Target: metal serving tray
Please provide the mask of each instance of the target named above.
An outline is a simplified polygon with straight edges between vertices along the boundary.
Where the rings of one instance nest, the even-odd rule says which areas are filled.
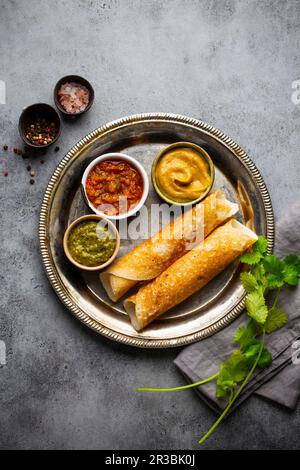
[[[82,173],[91,160],[106,152],[121,152],[126,153],[139,160],[144,166],[150,177],[152,161],[156,155],[164,146],[177,141],[190,141],[203,147],[209,154],[214,162],[216,173],[214,188],[221,187],[230,199],[240,204],[239,220],[253,227],[257,233],[265,235],[269,242],[269,252],[273,250],[274,236],[274,220],[270,197],[265,184],[258,170],[244,151],[231,139],[218,130],[198,120],[178,115],[157,113],[129,116],[100,127],[85,137],[70,150],[57,167],[50,180],[43,199],[40,218],[39,234],[42,258],[48,277],[59,298],[74,315],[89,327],[110,339],[138,347],[157,348],[175,347],[191,343],[213,334],[224,327],[240,314],[243,308],[244,291],[239,280],[240,267],[235,262],[203,289],[161,317],[142,332],[135,332],[122,306],[122,300],[116,304],[110,301],[100,283],[98,273],[84,273],[78,270],[69,263],[63,252],[62,239],[68,224],[78,217],[90,212],[83,200],[80,187]],[[121,240],[121,255],[130,250],[139,242],[128,240]],[[150,208],[151,203],[161,203],[152,186],[146,204]]]

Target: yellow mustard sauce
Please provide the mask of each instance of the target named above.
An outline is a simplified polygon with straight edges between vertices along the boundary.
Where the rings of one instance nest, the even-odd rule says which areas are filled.
[[[156,181],[159,188],[167,197],[175,202],[190,202],[199,198],[209,187],[211,183],[211,174],[209,164],[201,154],[192,148],[183,147],[171,150],[165,153],[159,160],[156,167],[155,172]]]

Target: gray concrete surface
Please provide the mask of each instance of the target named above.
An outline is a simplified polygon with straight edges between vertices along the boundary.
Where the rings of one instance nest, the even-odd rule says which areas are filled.
[[[30,186],[25,162],[11,152],[5,153],[0,148],[1,184],[1,252],[0,339],[7,344],[7,365],[0,367],[0,448],[5,449],[49,448],[128,449],[198,449],[197,438],[207,430],[216,416],[191,392],[140,397],[133,389],[140,384],[173,385],[184,382],[172,363],[178,351],[149,351],[132,349],[109,341],[91,332],[72,317],[55,296],[44,274],[39,253],[37,228],[40,204],[48,179],[65,152],[84,135],[101,124],[125,115],[153,111],[174,112],[200,118],[220,128],[246,149],[262,172],[272,196],[276,217],[280,217],[299,194],[299,141],[300,107],[291,102],[292,82],[300,78],[299,5],[298,0],[155,0],[0,0],[0,78],[7,84],[7,105],[0,105],[0,122],[1,144],[20,145],[17,122],[22,107],[37,101],[51,102],[54,83],[64,74],[77,73],[86,76],[95,86],[96,100],[91,112],[73,124],[64,124],[59,153],[48,151],[44,166],[37,160],[31,162],[37,174],[36,185]],[[205,449],[299,449],[300,407],[292,413],[260,399],[253,397],[224,423],[206,445]],[[1,175],[7,168],[9,177]]]

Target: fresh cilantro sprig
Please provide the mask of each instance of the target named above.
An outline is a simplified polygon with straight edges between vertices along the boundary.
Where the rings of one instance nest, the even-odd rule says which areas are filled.
[[[203,443],[214,431],[227,414],[246,386],[256,369],[268,367],[272,361],[272,356],[265,344],[266,335],[284,326],[288,320],[286,313],[278,306],[279,295],[284,286],[297,286],[300,275],[300,258],[294,254],[287,256],[283,259],[267,254],[268,242],[263,236],[259,236],[251,251],[243,255],[240,260],[248,266],[248,272],[242,272],[240,278],[246,292],[245,305],[247,313],[250,318],[246,326],[241,327],[235,332],[233,340],[237,347],[226,361],[222,363],[218,372],[214,375],[201,381],[183,386],[172,388],[138,388],[139,392],[172,392],[200,386],[206,383],[216,379],[216,398],[223,398],[228,396],[228,404],[218,419],[206,434],[200,439],[199,443]],[[271,300],[267,294],[271,291],[276,291]]]

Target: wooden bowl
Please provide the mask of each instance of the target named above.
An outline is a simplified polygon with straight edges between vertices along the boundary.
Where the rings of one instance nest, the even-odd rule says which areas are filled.
[[[41,149],[46,148],[52,145],[56,142],[60,135],[61,129],[61,120],[59,115],[53,107],[48,104],[44,103],[37,103],[29,106],[24,109],[21,114],[19,120],[19,129],[20,135],[26,145],[32,148]],[[26,130],[30,124],[39,118],[44,118],[50,122],[54,122],[57,128],[57,133],[54,139],[50,142],[46,144],[34,144],[26,138]]]
[[[54,101],[56,106],[63,115],[69,117],[74,118],[79,116],[87,112],[91,107],[94,101],[94,90],[90,82],[80,76],[74,75],[69,75],[61,78],[56,84],[54,90]],[[58,92],[61,86],[68,82],[72,82],[81,85],[85,86],[89,91],[89,102],[87,106],[84,110],[77,113],[73,113],[67,112],[64,108],[60,103],[58,97]]]

